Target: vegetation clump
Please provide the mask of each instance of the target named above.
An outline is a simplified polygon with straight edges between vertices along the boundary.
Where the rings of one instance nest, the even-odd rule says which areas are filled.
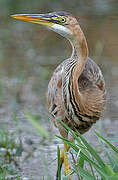
[[[66,130],[70,132],[71,136],[75,138],[76,142],[72,142],[67,139],[63,138],[59,136],[58,137],[68,144],[73,150],[72,157],[72,171],[69,175],[64,177],[63,180],[66,178],[68,179],[68,178],[71,174],[75,174],[77,175],[79,180],[84,180],[82,179],[91,180],[118,180],[118,148],[111,144],[110,142],[97,132],[95,132],[96,135],[101,141],[104,145],[104,149],[102,149],[106,152],[107,162],[101,158],[99,154],[96,151],[86,140],[77,130],[76,133],[76,134],[68,127],[61,121],[59,122],[64,126]],[[59,151],[59,147],[58,150],[58,164],[60,164]],[[61,175],[59,170],[59,166],[58,166],[59,180],[61,180]],[[110,148],[105,148],[105,144],[109,147]],[[115,140],[118,141],[118,139]],[[87,163],[87,167],[86,165]]]

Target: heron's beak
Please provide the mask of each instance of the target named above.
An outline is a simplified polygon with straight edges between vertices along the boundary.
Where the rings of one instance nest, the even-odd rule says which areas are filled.
[[[50,14],[14,14],[16,15],[12,15],[10,16],[16,19],[29,22],[43,25],[50,27],[51,27],[55,24],[52,20],[51,16],[48,15]]]

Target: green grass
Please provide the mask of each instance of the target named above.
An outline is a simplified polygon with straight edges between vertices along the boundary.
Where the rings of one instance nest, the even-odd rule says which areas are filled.
[[[69,133],[70,131],[71,136],[74,137],[77,143],[73,142],[71,142],[67,139],[57,136],[57,137],[61,139],[66,143],[73,149],[72,160],[72,172],[77,175],[79,180],[87,179],[88,180],[99,180],[97,179],[104,180],[118,180],[118,148],[113,145],[101,135],[97,132],[95,132],[96,136],[101,140],[104,145],[104,149],[103,149],[106,153],[107,161],[103,160],[93,147],[89,144],[83,136],[78,132],[75,133],[61,121],[60,122]],[[105,149],[105,143],[109,148]],[[58,160],[59,162],[59,157]]]
[[[61,176],[60,163],[61,165],[60,160],[60,150],[58,145],[57,150],[58,162],[58,180],[61,180]]]
[[[47,138],[48,140],[49,136],[49,135],[45,129],[41,126],[37,120],[40,119],[39,115],[37,119],[37,116],[33,115],[29,112],[26,110],[24,111],[26,112],[24,112],[26,116],[32,125],[36,128],[38,133],[40,134],[43,139],[46,139]]]
[[[7,128],[8,127],[2,127],[0,130],[0,180],[12,179],[13,178],[14,180],[20,178],[18,175],[20,171],[19,163],[19,156],[21,155],[22,151],[22,144],[20,140],[18,141],[20,142],[16,141],[16,139],[15,134],[13,132],[9,132]]]
[[[72,156],[71,164],[72,174],[75,174],[78,178],[78,180],[118,180],[118,148],[112,144],[111,145],[111,141],[117,143],[118,139],[114,139],[110,141],[105,138],[100,134],[96,131],[95,134],[99,140],[100,146],[102,145],[101,149],[104,151],[105,157],[104,159],[97,153],[95,148],[93,148],[79,132],[76,132],[76,134],[68,127],[61,121],[60,122],[76,141],[72,142],[67,139],[57,136],[57,138],[59,138],[69,145],[71,147],[70,156],[68,157]],[[16,135],[16,132],[10,132],[7,127],[2,127],[0,131],[0,180],[14,179],[15,180],[21,180],[20,163],[19,161],[23,151],[24,151],[21,139],[20,140],[20,135]],[[49,135],[42,126],[38,123],[37,119],[41,119],[38,117],[29,113],[29,112],[25,111],[25,114],[34,127],[38,130],[37,131],[44,141],[47,140],[45,139],[50,140]],[[44,155],[41,155],[41,162],[43,166],[44,170],[44,175],[43,179],[47,178],[47,179],[51,180],[51,176],[49,170],[49,162],[45,159]],[[57,160],[58,176],[58,180],[67,180],[70,175],[66,176],[62,175],[62,174],[60,170],[60,150],[58,145],[57,150]],[[31,154],[27,153],[22,162],[31,157],[33,152]],[[55,174],[56,176],[56,171]]]
[[[78,178],[78,180],[118,180],[118,148],[113,145],[106,139],[100,134],[96,131],[95,134],[102,145],[104,153],[106,157],[104,161],[96,151],[96,149],[91,146],[81,134],[77,131],[76,134],[67,126],[61,121],[59,121],[64,127],[71,135],[77,141],[73,142],[72,142],[67,139],[57,136],[57,138],[59,138],[69,145],[73,151],[73,153],[71,153],[72,157],[72,163],[71,161],[72,170],[72,174],[76,174]],[[39,133],[44,139],[48,137],[47,133],[43,127],[39,124],[38,123],[34,115],[33,117],[29,112],[25,112],[26,115],[34,127],[37,129]],[[58,146],[57,148],[57,160],[58,176],[58,180],[62,180],[60,168],[60,150]],[[48,163],[45,163],[45,169],[47,169],[44,178],[44,180],[46,175],[46,178],[48,173],[49,180],[51,176],[50,176],[48,168],[46,166],[48,166]],[[69,175],[63,177],[63,180],[68,180]],[[118,141],[118,139],[114,139],[113,141]],[[106,147],[107,144],[107,149]]]

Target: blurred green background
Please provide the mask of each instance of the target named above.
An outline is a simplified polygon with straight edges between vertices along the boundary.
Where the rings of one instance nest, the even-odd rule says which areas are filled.
[[[39,115],[40,113],[40,122],[48,129],[49,124],[48,117],[49,117],[45,105],[45,94],[47,89],[48,83],[53,71],[62,61],[70,56],[71,52],[71,47],[67,40],[55,33],[47,30],[43,27],[39,25],[17,21],[9,16],[18,13],[45,13],[55,11],[67,11],[76,16],[80,23],[88,42],[89,55],[101,68],[106,81],[107,95],[107,102],[105,110],[102,120],[98,124],[98,128],[108,136],[118,136],[117,128],[118,112],[118,0],[75,0],[71,1],[67,0],[6,0],[0,0],[0,124],[8,124],[9,130],[15,130],[16,126],[13,124],[14,116],[18,122],[21,129],[23,137],[33,139],[33,135],[34,131],[24,115],[24,109],[28,109],[32,113]],[[90,130],[88,137],[89,139],[92,135]],[[27,136],[27,133],[30,128],[30,135]]]

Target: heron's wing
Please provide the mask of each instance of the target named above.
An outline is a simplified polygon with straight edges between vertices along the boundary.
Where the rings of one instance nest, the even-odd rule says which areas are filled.
[[[105,93],[106,95],[105,88],[105,84],[103,76],[100,69],[96,63],[89,58],[88,58],[86,62],[86,63],[85,67],[81,75],[78,80],[79,88],[79,90],[83,96],[83,109],[84,109],[82,113],[84,118],[86,116],[91,117],[93,116],[99,119],[100,116],[104,106],[105,100]],[[94,121],[94,118],[93,119]]]
[[[88,88],[92,87],[90,88],[93,88],[93,86],[97,86],[100,90],[104,92],[105,90],[105,84],[103,76],[101,71],[99,67],[92,59],[88,58],[87,58],[84,70],[83,71],[78,80],[80,89]]]
[[[49,112],[53,115],[57,116],[58,115],[59,117],[59,114],[63,114],[62,111],[62,79],[63,67],[63,63],[61,63],[56,69],[54,72],[48,85],[47,100],[47,106],[49,110]],[[62,120],[62,117],[61,118]]]

